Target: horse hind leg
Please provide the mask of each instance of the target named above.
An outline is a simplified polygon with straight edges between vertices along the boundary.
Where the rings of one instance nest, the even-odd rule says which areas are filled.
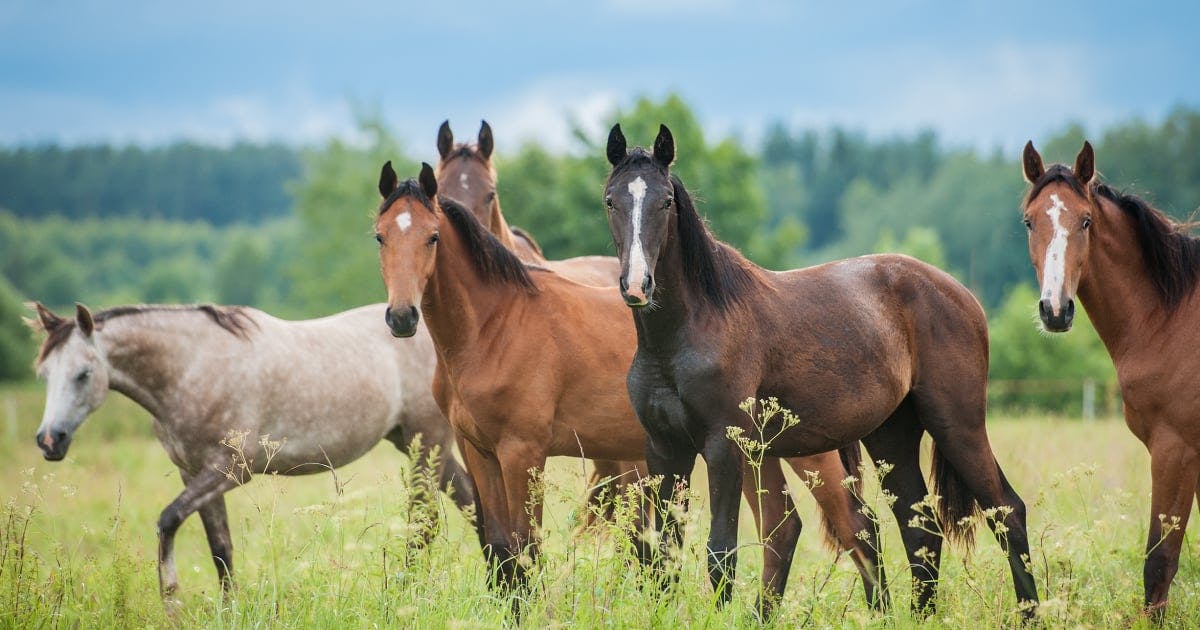
[[[1183,537],[1190,515],[1197,477],[1200,473],[1200,455],[1172,433],[1161,437],[1153,436],[1149,444],[1152,480],[1151,515],[1144,569],[1145,606],[1147,611],[1155,621],[1162,622],[1170,587],[1177,570]]]
[[[821,510],[824,533],[831,546],[840,551],[848,551],[862,578],[866,601],[871,608],[880,612],[890,610],[890,600],[884,568],[879,559],[879,526],[874,514],[862,501],[861,460],[860,447],[857,442],[838,451],[807,457],[790,458],[788,462],[801,478],[806,480],[815,474],[817,480],[810,489]],[[847,484],[847,475],[854,475],[857,480]]]
[[[976,500],[988,516],[987,522],[1008,558],[1018,604],[1024,617],[1031,617],[1035,612],[1038,596],[1035,580],[1030,569],[1030,555],[1025,504],[1005,477],[990,446],[985,425],[985,392],[983,386],[974,386],[969,379],[960,378],[949,382],[970,390],[926,393],[915,401],[921,425],[930,432],[934,442],[933,464],[938,493],[942,498],[939,507],[943,528],[949,534],[970,544],[969,527],[964,520],[973,514]]]
[[[915,617],[923,618],[936,612],[936,599],[943,538],[929,528],[908,525],[917,514],[913,507],[925,500],[928,490],[920,465],[920,443],[924,432],[917,422],[911,402],[906,399],[886,422],[862,440],[871,458],[878,464],[882,462],[891,468],[880,479],[880,483],[891,502],[889,506],[899,526],[911,574],[912,593],[911,608]]]

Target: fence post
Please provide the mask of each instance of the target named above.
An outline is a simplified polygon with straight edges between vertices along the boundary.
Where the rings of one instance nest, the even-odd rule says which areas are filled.
[[[1084,379],[1082,391],[1082,409],[1084,421],[1095,421],[1095,406],[1096,384],[1095,379]]]

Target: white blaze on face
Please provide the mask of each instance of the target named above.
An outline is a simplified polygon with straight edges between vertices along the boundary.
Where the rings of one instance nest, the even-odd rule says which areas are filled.
[[[641,232],[643,207],[647,186],[643,178],[640,176],[628,184],[628,189],[633,201],[633,206],[631,214],[632,228],[632,236],[629,257],[629,272],[627,281],[630,286],[641,287],[643,280],[647,274],[647,263],[641,242]]]
[[[1066,209],[1058,195],[1054,194],[1051,197],[1052,204],[1046,211],[1052,222],[1053,234],[1047,248],[1043,263],[1043,277],[1041,298],[1050,302],[1052,314],[1058,315],[1062,306],[1060,302],[1065,282],[1065,257],[1069,233],[1062,225],[1060,219],[1062,211]]]
[[[460,174],[459,182],[463,190],[469,190],[468,175],[465,173]]]
[[[402,233],[406,233],[412,223],[412,218],[408,210],[397,215],[396,222]]]

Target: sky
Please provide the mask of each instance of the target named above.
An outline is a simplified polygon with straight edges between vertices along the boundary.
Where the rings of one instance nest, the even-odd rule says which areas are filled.
[[[559,150],[571,148],[571,121],[598,135],[611,112],[643,95],[658,98],[676,91],[691,105],[711,135],[733,134],[753,145],[776,120],[794,129],[842,126],[880,137],[932,128],[950,145],[1016,151],[1026,139],[1044,139],[1073,121],[1092,133],[1133,117],[1156,123],[1176,106],[1200,106],[1200,2],[923,2],[668,0],[598,0],[591,2],[413,2],[208,0],[199,3],[100,1],[4,0],[0,4],[0,145],[118,143],[161,144],[183,139],[222,145],[241,140],[315,144],[333,136],[354,138],[358,113],[378,113],[419,157],[422,146],[432,153],[438,124],[447,118],[465,136],[485,117],[495,129],[498,151],[531,140]]]

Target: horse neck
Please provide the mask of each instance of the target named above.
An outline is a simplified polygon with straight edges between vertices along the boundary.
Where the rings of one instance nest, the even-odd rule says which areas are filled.
[[[440,230],[441,237],[436,254],[434,269],[423,295],[422,309],[432,338],[442,354],[452,354],[471,347],[479,335],[481,325],[508,300],[507,293],[489,284],[475,267],[465,241],[448,219],[443,218]]]
[[[172,400],[177,398],[179,393],[177,385],[188,361],[186,339],[192,336],[176,334],[154,326],[139,325],[141,314],[110,319],[97,334],[102,340],[110,370],[110,388],[130,398],[160,420],[169,416],[168,411]]]
[[[1106,199],[1095,197],[1102,221],[1097,222],[1102,229],[1093,229],[1084,275],[1080,280],[1077,292],[1080,302],[1111,357],[1117,359],[1129,349],[1136,339],[1128,333],[1156,326],[1156,316],[1162,316],[1161,301],[1144,260],[1131,219],[1118,207]]]
[[[634,317],[640,346],[649,349],[670,346],[687,324],[690,316],[695,311],[691,301],[700,297],[694,295],[686,280],[679,234],[673,218],[655,265],[654,276],[656,286],[654,296],[654,307],[634,310]]]
[[[546,260],[535,248],[531,246],[523,239],[516,237],[503,214],[498,196],[492,201],[490,213],[485,224],[490,232],[509,250],[515,253],[522,261],[537,263],[542,263]]]

